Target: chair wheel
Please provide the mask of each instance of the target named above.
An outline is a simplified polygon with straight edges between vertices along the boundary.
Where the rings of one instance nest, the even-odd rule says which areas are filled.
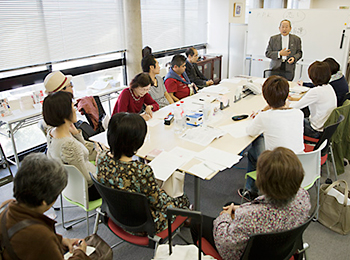
[[[325,182],[327,184],[332,184],[332,180],[329,178],[327,178]]]
[[[343,160],[344,166],[347,166],[348,164],[349,163],[345,160]]]

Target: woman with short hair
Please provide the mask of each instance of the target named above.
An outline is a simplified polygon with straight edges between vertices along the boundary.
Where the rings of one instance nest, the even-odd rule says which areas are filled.
[[[46,123],[52,127],[47,134],[47,154],[48,158],[56,159],[60,161],[64,164],[73,165],[83,174],[87,181],[89,188],[88,190],[89,194],[89,200],[93,201],[100,198],[100,196],[92,182],[89,172],[95,175],[96,171],[96,167],[89,161],[89,153],[94,154],[93,150],[89,151],[85,146],[85,141],[82,135],[81,130],[77,130],[74,125],[77,121],[76,111],[72,101],[72,94],[67,92],[60,91],[55,93],[50,94],[44,99],[43,106],[43,116]]]
[[[108,128],[107,137],[110,151],[102,151],[98,158],[97,163],[98,172],[97,176],[97,180],[108,187],[145,194],[148,200],[156,228],[157,232],[167,228],[166,207],[188,208],[190,204],[186,195],[174,198],[170,197],[164,190],[160,189],[156,181],[152,168],[148,165],[136,160],[133,160],[132,157],[143,144],[147,131],[147,126],[145,120],[138,114],[124,112],[115,114],[110,120]]]
[[[282,147],[278,147],[273,150],[266,150],[260,156],[257,163],[257,177],[256,184],[262,195],[251,202],[236,206],[233,203],[227,207],[223,207],[223,210],[215,220],[210,217],[204,216],[203,221],[203,236],[216,248],[223,259],[235,260],[240,258],[243,253],[251,235],[289,230],[302,224],[306,221],[311,207],[309,193],[300,187],[304,177],[304,171],[301,163],[295,154],[291,150]],[[193,240],[197,241],[197,232],[195,222],[191,228]]]
[[[316,61],[310,65],[308,69],[309,78],[311,79],[315,87],[310,89],[298,102],[293,102],[290,106],[297,109],[302,109],[308,107],[310,111],[310,117],[304,119],[304,135],[315,138],[319,138],[323,130],[323,126],[326,121],[331,113],[337,106],[337,100],[336,95],[332,86],[328,84],[331,77],[331,73],[329,65],[325,62]]]
[[[150,76],[146,73],[138,73],[132,80],[129,88],[124,89],[120,94],[113,110],[112,116],[116,113],[124,112],[135,113],[140,113],[141,115],[146,121],[152,118],[153,112],[159,110],[159,106],[157,102],[153,99],[149,93],[151,86],[153,82]]]
[[[6,213],[6,226],[7,230],[24,220],[28,220],[34,223],[16,232],[10,239],[11,246],[14,253],[19,259],[39,259],[62,260],[65,251],[71,251],[74,255],[68,259],[91,259],[85,254],[86,248],[86,244],[84,240],[64,238],[60,235],[56,234],[55,227],[55,221],[44,215],[44,212],[51,208],[60,194],[67,184],[67,173],[63,166],[55,160],[50,160],[44,154],[34,153],[25,157],[20,166],[13,181],[14,186],[13,190],[15,199],[4,203],[1,208],[6,207],[0,217],[1,220]],[[14,259],[10,255],[8,247],[2,254],[4,260]],[[3,243],[5,230],[0,229],[0,233]]]

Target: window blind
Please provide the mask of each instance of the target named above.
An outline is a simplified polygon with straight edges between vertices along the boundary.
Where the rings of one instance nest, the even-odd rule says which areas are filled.
[[[153,52],[198,44],[202,44],[207,42],[207,0],[174,0],[170,1],[154,0],[141,0],[141,10],[143,46],[147,45],[151,47]]]
[[[0,2],[0,71],[5,70],[67,60],[116,51],[125,49],[124,24],[122,0],[4,0]]]

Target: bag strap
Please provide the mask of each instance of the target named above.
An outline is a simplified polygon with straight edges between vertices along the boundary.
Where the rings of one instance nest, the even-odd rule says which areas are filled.
[[[29,219],[26,219],[17,223],[9,229],[6,228],[6,215],[8,211],[8,207],[6,207],[6,208],[1,219],[1,228],[2,232],[1,241],[1,246],[6,248],[9,255],[13,260],[20,260],[14,251],[12,246],[10,242],[10,240],[14,234],[23,229],[34,224],[42,224],[38,221]]]
[[[343,205],[347,205],[347,201],[349,193],[348,185],[346,181],[344,180],[340,180],[336,181],[329,185],[324,192],[326,194],[328,194],[329,191],[336,186],[341,185],[339,184],[344,183],[345,186],[344,199]]]

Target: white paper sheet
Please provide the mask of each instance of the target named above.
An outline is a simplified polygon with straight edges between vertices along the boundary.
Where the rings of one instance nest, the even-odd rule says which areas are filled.
[[[184,148],[178,147],[176,147],[169,151],[169,153],[175,156],[177,156],[181,158],[184,158],[186,161],[187,162],[193,159],[196,153],[190,150]]]
[[[109,147],[107,137],[107,130],[103,132],[93,136],[88,139],[91,141],[98,142],[106,146],[107,147]]]
[[[86,255],[88,256],[92,254],[95,250],[95,248],[90,246],[87,246],[86,251]],[[64,259],[67,260],[72,256],[73,256],[73,253],[67,252],[68,253],[64,254]]]
[[[208,127],[197,127],[195,128],[189,129],[180,137],[183,139],[187,141],[195,143],[200,145],[205,146],[209,145],[213,140],[225,134],[225,132],[220,129],[216,128]]]
[[[152,127],[157,125],[162,122],[163,122],[161,119],[153,117],[153,118],[147,121],[146,122],[148,126]]]
[[[184,164],[186,163],[186,158],[178,157],[179,156],[174,156],[174,154],[164,151],[162,153],[158,155],[158,156],[148,164],[152,167],[155,177],[160,180],[165,181],[169,178],[174,171],[179,168]]]
[[[231,78],[229,79],[224,79],[219,82],[222,83],[234,83],[232,84],[238,83],[243,79],[241,78]]]
[[[213,85],[209,87],[206,87],[200,90],[200,92],[212,93],[225,94],[229,93],[230,92],[228,88],[224,86],[219,84],[220,85]]]
[[[307,92],[310,88],[302,86],[296,85],[298,86],[292,86],[294,87],[290,88],[290,92],[293,93],[300,93]]]
[[[209,161],[203,162],[202,160],[202,162],[191,167],[189,170],[190,173],[203,179],[205,179],[210,175],[215,172],[225,169],[226,167],[217,164]]]
[[[238,163],[242,156],[241,156],[223,151],[212,147],[207,147],[207,148],[196,155],[196,156],[201,159],[206,161],[204,162],[210,161],[224,166],[228,168],[232,167],[234,164]]]
[[[252,120],[250,119],[246,119],[238,122],[234,122],[231,124],[219,127],[222,130],[226,132],[235,138],[240,138],[248,135],[246,131],[246,128],[251,124]]]

